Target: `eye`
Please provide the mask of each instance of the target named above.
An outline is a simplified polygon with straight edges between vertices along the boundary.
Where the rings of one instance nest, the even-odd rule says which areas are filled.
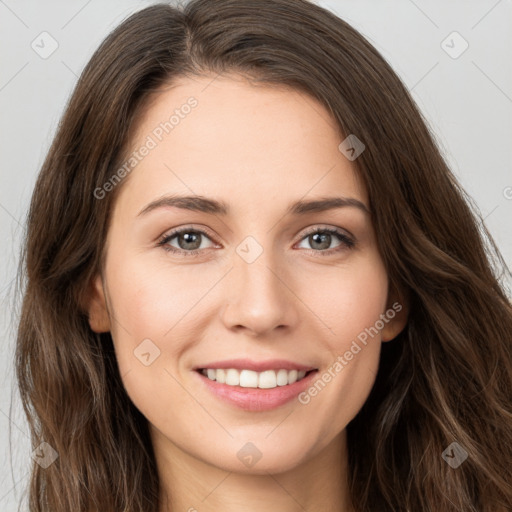
[[[331,255],[340,251],[355,248],[355,241],[340,230],[335,228],[316,228],[306,233],[302,240],[306,240],[314,248],[310,250],[315,253],[320,253],[321,256]],[[328,248],[333,241],[333,236],[339,240],[339,245],[332,249]]]
[[[182,229],[177,229],[165,235],[158,243],[164,250],[185,256],[192,256],[197,255],[205,248],[203,244],[204,239],[211,240],[207,233],[201,230],[189,228],[180,228]],[[169,243],[174,239],[176,239],[177,247]]]
[[[214,246],[205,247],[202,243],[206,240],[212,241],[210,235],[202,230],[186,227],[171,231],[163,236],[158,243],[164,250],[178,255],[191,257],[200,255],[203,250]],[[318,227],[306,233],[301,240],[305,240],[309,242],[312,248],[308,250],[316,255],[327,256],[344,250],[351,249],[356,245],[355,241],[339,229],[333,228],[318,228]],[[331,243],[337,239],[339,243],[336,247],[330,249]],[[177,246],[171,243],[174,239]]]

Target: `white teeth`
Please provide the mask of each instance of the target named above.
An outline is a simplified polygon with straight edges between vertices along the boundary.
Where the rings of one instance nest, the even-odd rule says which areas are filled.
[[[288,383],[288,371],[284,369],[280,369],[277,373],[276,379],[277,381],[277,385],[280,386],[287,385]]]
[[[213,379],[209,374],[208,376],[211,380],[215,380],[220,383],[225,383],[226,381],[226,374],[225,370],[221,369],[218,370],[214,370],[212,371],[216,373],[213,375]]]
[[[277,381],[276,372],[273,370],[268,370],[260,373],[259,375],[258,386],[259,388],[268,389],[277,387]]]
[[[211,380],[215,380],[220,383],[224,383],[228,385],[252,388],[271,389],[280,386],[288,385],[302,379],[306,375],[306,371],[290,370],[281,369],[277,370],[269,370],[261,372],[256,372],[251,370],[223,369],[209,369],[202,369],[202,374],[206,376]]]
[[[250,387],[254,388],[258,387],[258,373],[250,370],[242,370],[240,373],[240,386],[243,387]]]
[[[226,373],[226,378],[225,383],[232,386],[238,386],[240,382],[240,373],[238,370],[234,369],[228,369]]]

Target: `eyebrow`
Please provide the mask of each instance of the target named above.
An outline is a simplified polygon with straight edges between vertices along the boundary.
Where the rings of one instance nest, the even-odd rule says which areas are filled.
[[[225,202],[197,195],[193,196],[172,195],[162,197],[146,205],[138,214],[138,216],[146,215],[150,212],[160,208],[167,208],[171,207],[217,215],[226,216],[230,214],[230,208]],[[365,204],[357,199],[348,197],[323,197],[313,200],[300,200],[290,204],[286,211],[286,215],[302,215],[315,212],[320,212],[347,207],[354,207],[362,211],[367,214],[371,212]]]

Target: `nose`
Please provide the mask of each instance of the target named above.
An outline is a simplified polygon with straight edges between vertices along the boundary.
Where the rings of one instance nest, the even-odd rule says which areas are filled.
[[[274,331],[293,328],[300,317],[298,309],[300,304],[293,292],[293,283],[287,272],[280,271],[269,251],[264,251],[253,263],[248,263],[237,254],[233,254],[234,267],[225,281],[227,303],[222,312],[222,320],[227,329],[238,331],[245,331],[248,336],[271,336]]]

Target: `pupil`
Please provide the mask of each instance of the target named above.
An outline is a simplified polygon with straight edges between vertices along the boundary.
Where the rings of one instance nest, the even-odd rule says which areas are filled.
[[[186,249],[196,249],[200,246],[200,242],[199,244],[197,243],[199,239],[199,234],[195,233],[185,233],[181,235],[185,242],[185,246],[181,248]],[[189,245],[192,244],[192,246]]]
[[[310,237],[312,239],[314,243],[320,243],[321,247],[316,247],[321,249],[325,249],[329,248],[331,235],[327,233],[322,234],[318,233],[316,233]],[[324,239],[323,243],[320,241],[318,241],[318,237]]]

